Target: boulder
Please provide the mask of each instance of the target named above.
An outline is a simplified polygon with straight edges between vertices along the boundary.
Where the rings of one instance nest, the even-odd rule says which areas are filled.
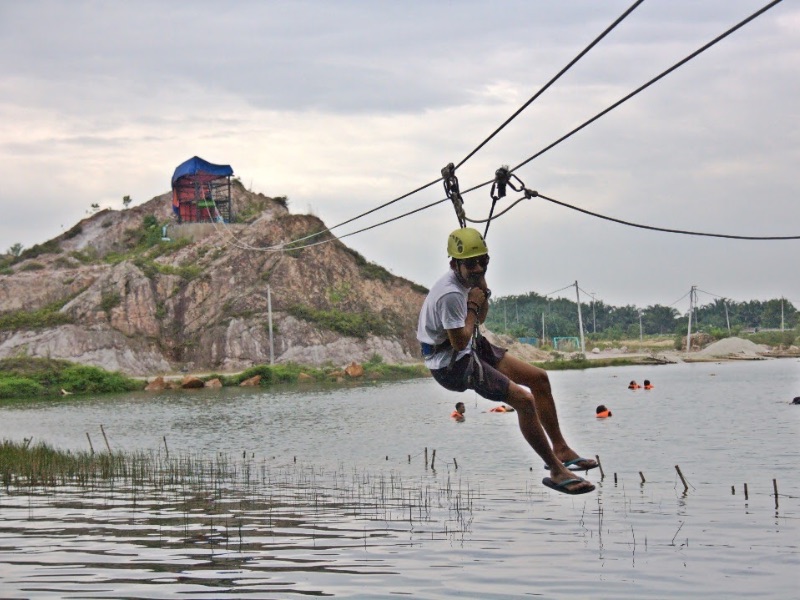
[[[300,382],[310,382],[314,381],[314,377],[306,373],[302,372],[298,374],[297,381]]]
[[[187,375],[187,376],[183,378],[181,385],[182,389],[194,389],[203,388],[205,384],[202,380],[197,377],[191,375]]]
[[[344,370],[346,375],[351,378],[358,378],[364,376],[364,370],[363,366],[355,362],[351,362],[351,364]]]
[[[145,391],[162,391],[166,389],[167,385],[163,377],[164,376],[159,376],[145,386]]]
[[[261,375],[256,375],[252,377],[241,382],[240,385],[242,387],[256,387],[260,385]]]
[[[219,378],[215,378],[205,382],[205,387],[210,388],[216,389],[224,387],[223,386],[223,385]]]

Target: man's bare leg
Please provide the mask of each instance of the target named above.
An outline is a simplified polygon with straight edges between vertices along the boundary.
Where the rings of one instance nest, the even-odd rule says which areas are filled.
[[[553,453],[559,461],[567,461],[576,459],[581,456],[568,445],[561,432],[556,408],[548,376],[546,371],[506,354],[497,365],[497,369],[510,378],[512,382],[529,387],[535,399],[535,408],[542,427],[547,434],[552,444]],[[581,467],[592,468],[597,465],[595,460],[590,459],[585,463],[581,463]],[[546,461],[546,465],[553,466],[550,462]]]
[[[571,479],[576,479],[575,474],[566,468],[551,446],[546,433],[539,418],[533,395],[526,389],[518,385],[512,381],[509,386],[509,390],[506,402],[516,410],[520,429],[526,440],[532,448],[545,462],[550,468],[551,479],[558,484]],[[592,486],[588,481],[577,481],[565,487],[571,491]]]

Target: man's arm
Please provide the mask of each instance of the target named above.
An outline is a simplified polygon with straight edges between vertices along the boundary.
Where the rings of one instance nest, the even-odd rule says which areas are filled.
[[[489,304],[488,300],[491,293],[486,282],[485,277],[481,277],[477,287],[470,289],[470,295],[468,298],[468,302],[475,302],[478,306],[478,311],[479,323],[483,324],[488,314]]]
[[[460,351],[466,348],[477,326],[484,321],[488,312],[488,304],[484,290],[479,287],[475,287],[469,290],[467,301],[467,313],[464,327],[452,329],[447,329],[446,332],[453,348]]]

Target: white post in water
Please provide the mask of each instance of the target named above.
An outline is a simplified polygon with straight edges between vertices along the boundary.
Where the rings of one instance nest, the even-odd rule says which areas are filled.
[[[269,333],[270,355],[270,365],[274,365],[274,356],[273,333],[272,313],[271,302],[271,290],[269,285],[267,286],[268,304],[268,329]]]
[[[575,284],[577,301],[579,325],[580,337],[581,353],[585,355],[585,348],[583,327],[582,320],[581,308],[579,290],[578,283],[576,279]]]

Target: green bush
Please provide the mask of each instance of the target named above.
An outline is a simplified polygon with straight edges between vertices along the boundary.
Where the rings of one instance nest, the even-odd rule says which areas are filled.
[[[59,378],[59,382],[63,388],[76,393],[99,393],[133,391],[142,387],[140,383],[117,372],[111,372],[95,367],[72,364],[63,369]]]
[[[19,262],[23,260],[35,258],[43,254],[57,254],[62,252],[62,251],[57,241],[54,239],[42,244],[37,244],[32,247],[22,251],[15,262]]]
[[[324,374],[322,371],[308,367],[303,367],[295,363],[287,363],[278,365],[256,365],[235,376],[225,378],[221,378],[223,385],[239,385],[240,383],[257,375],[261,375],[260,385],[268,385],[278,383],[290,383],[296,381],[300,373],[305,373],[313,377],[318,380],[323,380]]]
[[[0,376],[0,399],[19,398],[35,397],[41,395],[44,388],[37,382],[27,378],[11,376],[12,377]]]
[[[379,363],[375,363],[371,360],[364,364],[365,373],[382,378],[395,379],[411,377],[413,378],[429,376],[430,372],[423,364],[403,365]]]
[[[97,393],[130,391],[143,389],[145,383],[127,377],[119,373],[106,371],[101,368],[79,365],[68,361],[28,357],[14,357],[0,360],[0,398],[21,398],[50,397],[60,395],[62,389],[75,393]]]
[[[395,276],[379,265],[368,261],[365,257],[355,250],[344,246],[344,250],[350,254],[355,260],[361,274],[364,278],[387,282],[394,280]]]
[[[32,271],[43,270],[46,268],[44,264],[37,262],[30,262],[24,264],[20,267],[19,267],[18,271],[22,272],[23,271]]]
[[[84,264],[90,264],[96,262],[98,259],[98,254],[96,249],[92,247],[88,247],[82,251],[72,251],[69,255],[73,258]]]
[[[777,331],[759,332],[747,335],[746,338],[754,343],[771,346],[776,346],[781,345],[786,346],[790,346],[794,344],[797,338],[797,332],[791,330],[786,331]]]
[[[299,305],[293,305],[288,308],[288,313],[295,317],[345,335],[364,339],[370,334],[379,336],[390,334],[390,329],[384,319],[379,315],[365,311],[360,313],[349,313],[336,310],[317,310],[307,306]]]
[[[114,291],[109,292],[101,294],[101,299],[100,306],[103,311],[107,314],[114,308],[121,304],[122,300],[121,295]]]
[[[81,234],[82,232],[82,225],[78,224],[74,226],[64,234],[65,239],[71,239]]]
[[[38,310],[32,311],[16,311],[0,315],[0,331],[6,330],[37,329],[48,328],[73,322],[72,316],[58,311],[63,303],[58,303],[58,306],[54,305],[48,306]]]

